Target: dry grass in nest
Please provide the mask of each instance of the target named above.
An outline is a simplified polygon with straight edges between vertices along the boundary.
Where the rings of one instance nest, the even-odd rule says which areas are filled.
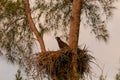
[[[61,80],[67,80],[67,77],[72,75],[72,51],[69,49],[61,49],[63,50],[53,51],[49,51],[45,53],[40,53],[37,57],[38,64],[37,65],[38,70],[36,71],[38,71],[40,75],[47,75],[52,78],[54,75]],[[89,54],[88,55],[88,50],[86,48],[82,49],[78,48],[77,53],[78,57],[77,58],[78,70],[77,68],[79,75],[80,73],[81,77],[84,77],[84,75],[89,74],[90,70],[90,61],[91,63],[94,58]],[[64,78],[65,79],[60,79],[60,78]]]

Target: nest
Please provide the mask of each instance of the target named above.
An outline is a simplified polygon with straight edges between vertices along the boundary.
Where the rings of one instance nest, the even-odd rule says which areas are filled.
[[[73,75],[72,66],[72,50],[68,49],[61,49],[63,50],[53,51],[49,51],[45,53],[40,53],[37,57],[37,70],[39,73],[39,75],[47,75],[51,78],[55,77],[56,75],[57,80],[67,80],[67,78]],[[84,48],[85,49],[82,49],[78,48],[77,51],[77,62],[78,68],[77,70],[80,75],[82,78],[87,74],[89,74],[90,70],[90,62],[92,62],[93,58],[89,53],[88,55],[88,50]]]

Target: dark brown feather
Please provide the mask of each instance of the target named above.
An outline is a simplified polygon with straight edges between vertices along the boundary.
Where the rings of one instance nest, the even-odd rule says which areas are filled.
[[[59,48],[61,49],[66,48],[70,48],[67,44],[60,39],[60,37],[56,37],[56,39],[58,43]]]

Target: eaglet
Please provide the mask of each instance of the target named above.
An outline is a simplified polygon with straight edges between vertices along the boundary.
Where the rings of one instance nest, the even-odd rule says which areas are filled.
[[[59,38],[61,37],[56,37],[56,39],[58,43],[59,48],[62,49],[70,49],[70,47],[64,42]]]

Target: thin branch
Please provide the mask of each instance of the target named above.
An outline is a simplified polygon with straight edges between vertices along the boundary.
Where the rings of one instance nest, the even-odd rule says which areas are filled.
[[[37,38],[38,41],[40,45],[41,49],[42,52],[46,52],[45,44],[44,43],[42,35],[41,36],[40,31],[39,33],[32,19],[30,9],[29,0],[25,0],[24,2],[25,4],[25,8],[28,21],[29,24],[31,29],[34,33]]]

